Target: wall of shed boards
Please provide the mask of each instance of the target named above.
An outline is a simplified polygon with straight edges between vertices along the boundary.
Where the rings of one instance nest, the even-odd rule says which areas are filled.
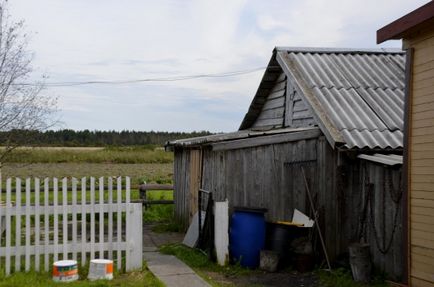
[[[409,172],[408,176],[409,192],[409,208],[408,213],[410,248],[410,273],[412,286],[434,286],[434,179],[434,83],[434,29],[430,25],[425,30],[419,31],[413,36],[406,38],[403,44],[408,48],[414,48],[412,63],[412,80],[409,100],[408,104],[410,105],[409,114],[408,159]]]
[[[236,206],[261,207],[268,208],[266,219],[270,221],[290,221],[295,208],[312,217],[300,167],[304,167],[319,215],[319,219],[329,255],[334,260],[340,255],[347,252],[349,244],[362,238],[371,245],[371,253],[374,264],[382,270],[387,272],[392,280],[400,280],[403,271],[402,244],[402,201],[400,197],[400,169],[395,169],[357,159],[352,160],[341,154],[339,159],[336,151],[332,150],[323,136],[319,138],[233,150],[213,151],[209,148],[203,150],[203,167],[201,184],[202,188],[213,192],[215,200],[219,201],[228,198],[231,207]],[[175,185],[175,214],[184,226],[188,226],[190,189],[189,183],[190,149],[176,149],[174,177]],[[386,254],[379,252],[388,246],[393,233],[391,246]],[[338,167],[338,162],[343,165]]]

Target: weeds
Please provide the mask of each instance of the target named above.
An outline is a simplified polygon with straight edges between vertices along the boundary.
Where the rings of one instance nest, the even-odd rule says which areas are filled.
[[[317,271],[320,282],[322,287],[362,287],[369,286],[384,287],[388,286],[384,281],[384,276],[377,275],[369,284],[364,284],[356,282],[353,279],[351,273],[348,269],[339,268],[330,272],[324,271]]]

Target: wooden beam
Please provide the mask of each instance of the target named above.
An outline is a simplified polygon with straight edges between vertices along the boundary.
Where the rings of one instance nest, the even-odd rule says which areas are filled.
[[[321,135],[321,131],[318,129],[308,129],[308,130],[293,132],[286,133],[273,135],[253,137],[245,139],[231,141],[212,144],[212,150],[215,151],[236,149],[253,147],[272,144],[282,143],[301,140],[319,137]]]
[[[332,147],[334,149],[337,144],[344,144],[345,142],[342,136],[339,131],[335,126],[322,107],[319,101],[313,93],[311,89],[306,83],[296,67],[295,64],[286,52],[278,52],[276,57],[278,62],[282,67],[288,78],[291,82],[291,84],[295,89],[296,91],[304,101],[309,109],[312,113],[316,121]]]

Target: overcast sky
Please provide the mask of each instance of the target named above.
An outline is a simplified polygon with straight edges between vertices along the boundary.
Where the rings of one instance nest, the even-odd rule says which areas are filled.
[[[24,19],[26,23],[26,30],[32,34],[29,49],[34,52],[34,64],[37,74],[46,74],[50,77],[47,82],[102,80],[124,80],[228,72],[267,66],[274,46],[345,47],[362,48],[401,47],[401,41],[389,41],[381,45],[375,44],[376,30],[429,1],[425,0],[347,0],[343,1],[321,0],[242,0],[190,1],[172,0],[160,1],[131,0],[125,1],[95,0],[9,0],[10,12],[15,20]],[[143,83],[123,85],[94,85],[74,87],[51,88],[44,91],[58,97],[59,115],[63,124],[60,128],[111,130],[153,130],[176,131],[208,130],[213,131],[232,131],[237,129],[258,87],[263,71],[235,77],[200,79],[178,82]]]

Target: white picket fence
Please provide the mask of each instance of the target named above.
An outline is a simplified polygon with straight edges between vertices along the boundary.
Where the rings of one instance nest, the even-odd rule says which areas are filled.
[[[39,178],[25,180],[24,190],[22,191],[22,180],[18,178],[14,179],[9,178],[6,182],[6,201],[0,190],[0,215],[1,221],[0,262],[6,274],[23,270],[50,270],[52,262],[62,259],[71,259],[78,260],[80,265],[85,265],[89,259],[100,258],[106,258],[113,259],[117,268],[121,270],[124,257],[126,271],[142,268],[142,203],[130,203],[130,177],[125,177],[125,187],[122,186],[122,178],[91,178],[73,179],[64,178],[60,181],[56,178],[51,179],[45,178],[42,183]]]

